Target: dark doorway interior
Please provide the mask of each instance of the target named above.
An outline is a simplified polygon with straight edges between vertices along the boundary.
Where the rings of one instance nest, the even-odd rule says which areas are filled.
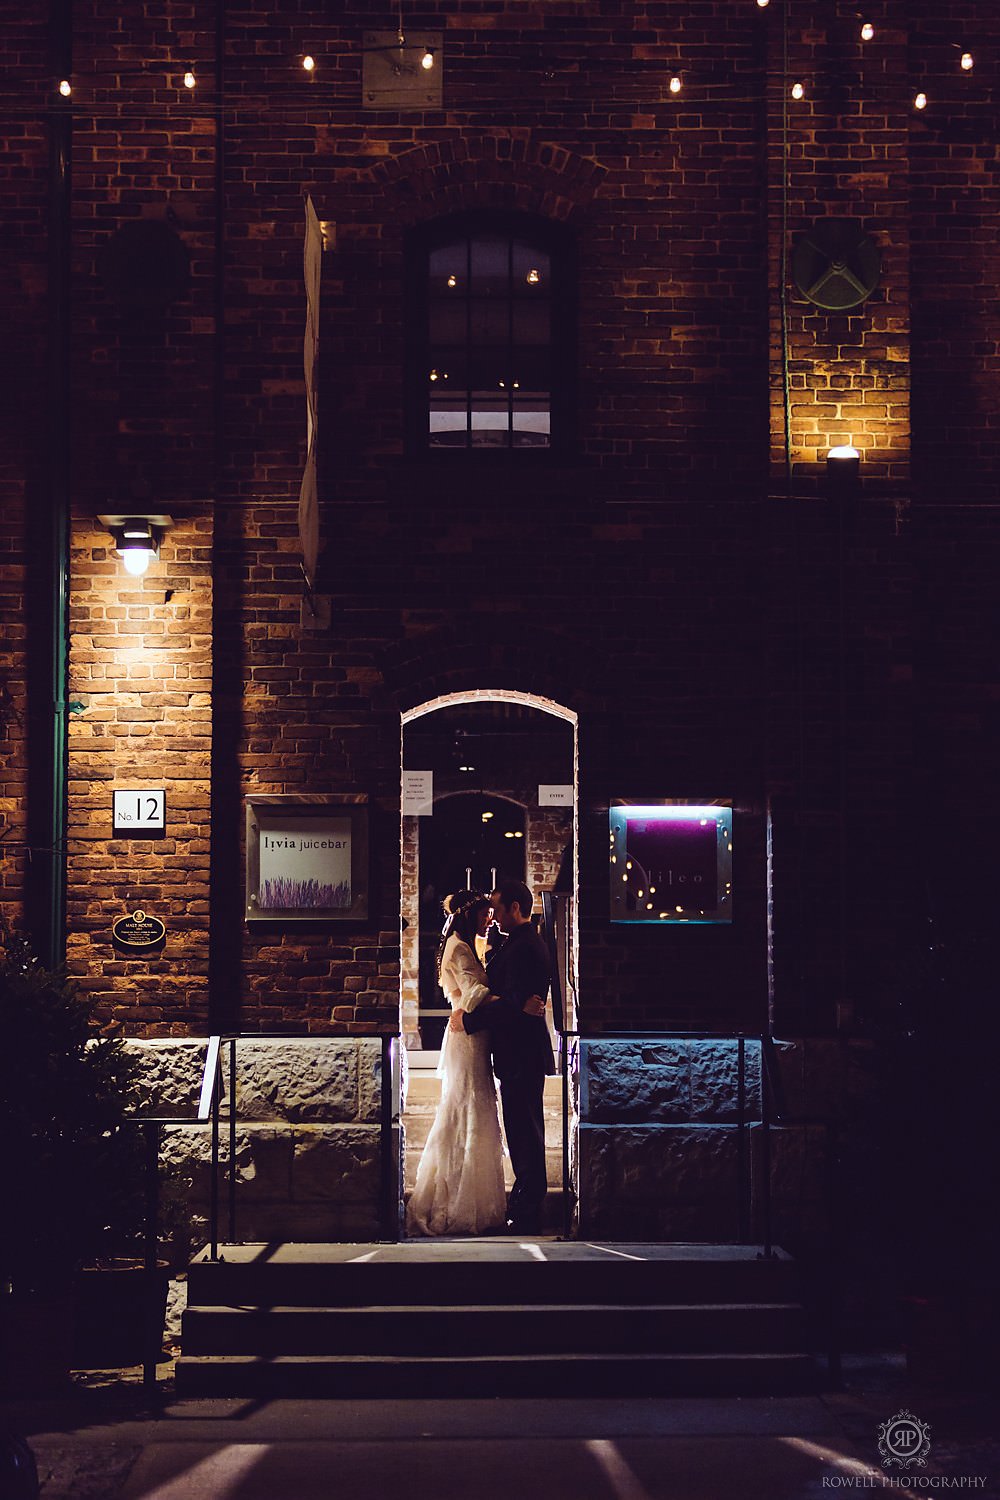
[[[419,853],[420,913],[420,1029],[422,1048],[431,1050],[439,1048],[446,1017],[443,998],[437,983],[435,958],[443,919],[442,902],[449,893],[469,887],[489,892],[497,878],[525,876],[525,811],[517,803],[477,791],[446,796],[435,802],[433,817],[422,820]]]

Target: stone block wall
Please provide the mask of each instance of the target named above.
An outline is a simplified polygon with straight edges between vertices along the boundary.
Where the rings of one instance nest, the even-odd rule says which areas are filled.
[[[381,1046],[377,1039],[259,1039],[240,1042],[237,1066],[237,1239],[254,1241],[281,1240],[330,1241],[373,1238],[379,1235]],[[206,1051],[205,1040],[131,1041],[142,1062],[137,1104],[142,1113],[195,1115]],[[211,1161],[210,1127],[192,1124],[165,1128],[162,1155],[163,1166],[186,1184],[196,1243],[207,1238]],[[220,1150],[220,1232],[226,1238],[228,1193],[228,1124],[222,1123]],[[223,1048],[224,1072],[228,1082],[228,1050]]]
[[[732,1241],[738,1234],[741,1167],[738,1121],[738,1058],[736,1041],[635,1039],[582,1041],[580,1048],[578,1086],[580,1124],[577,1152],[580,1233],[594,1237]],[[843,1174],[836,1204],[842,1240],[863,1223],[865,1194],[875,1169],[859,1170],[861,1159],[882,1149],[879,1133],[870,1126],[877,1113],[879,1087],[873,1045],[863,1041],[844,1043],[828,1038],[777,1043],[776,1060],[784,1098],[784,1122],[773,1118],[769,1134],[772,1235],[776,1244],[822,1252],[830,1233],[830,1149],[834,1144]],[[765,1156],[760,1105],[761,1059],[759,1042],[746,1042],[746,1163],[751,1189],[750,1237],[761,1237]]]

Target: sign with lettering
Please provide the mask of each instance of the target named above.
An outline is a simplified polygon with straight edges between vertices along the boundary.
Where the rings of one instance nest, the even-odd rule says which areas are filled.
[[[140,908],[128,915],[120,917],[112,925],[112,936],[114,945],[120,949],[133,954],[146,953],[157,950],[164,943],[166,930],[164,923],[157,918],[150,916]]]
[[[718,924],[732,921],[732,872],[733,814],[732,805],[665,802],[654,804],[620,804],[610,807],[610,892],[612,921],[663,924]]]
[[[351,906],[351,823],[347,818],[299,817],[282,822],[261,823],[259,839],[259,871],[258,908],[261,913],[291,910],[342,910]]]
[[[116,838],[148,838],[163,837],[165,833],[165,789],[145,789],[135,790],[113,790],[113,825],[112,836]]]
[[[572,807],[574,799],[574,789],[572,784],[538,784],[538,807],[555,806],[565,806]]]
[[[341,798],[289,795],[256,796],[247,800],[246,883],[246,918],[248,922],[277,923],[350,922],[367,919],[369,894],[368,817],[367,796],[350,793]]]
[[[404,770],[402,782],[402,811],[405,816],[429,816],[433,814],[433,771],[416,771]]]

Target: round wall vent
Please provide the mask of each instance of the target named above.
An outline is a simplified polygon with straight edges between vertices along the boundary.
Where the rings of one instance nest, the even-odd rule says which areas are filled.
[[[824,311],[843,311],[858,306],[868,298],[878,285],[881,268],[880,252],[875,240],[865,232],[857,219],[827,218],[816,222],[812,228],[798,239],[792,252],[791,269],[795,285],[807,300]]]

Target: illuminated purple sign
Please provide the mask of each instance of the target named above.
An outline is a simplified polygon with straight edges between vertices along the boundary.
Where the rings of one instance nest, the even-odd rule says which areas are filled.
[[[610,913],[612,921],[647,923],[730,923],[732,908],[732,809],[730,805],[665,803],[634,805],[619,804],[610,807]]]

